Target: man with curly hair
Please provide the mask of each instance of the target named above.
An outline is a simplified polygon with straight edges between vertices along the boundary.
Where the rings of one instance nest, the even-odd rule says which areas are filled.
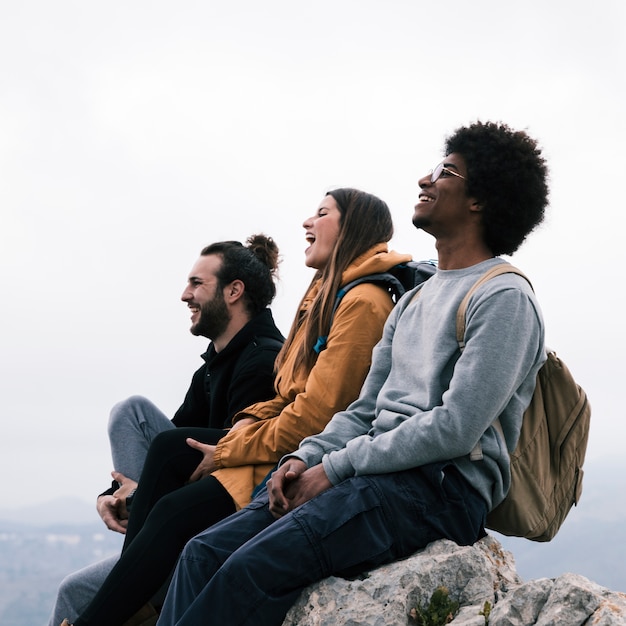
[[[158,625],[190,626],[201,623],[240,625],[279,625],[303,588],[329,575],[352,576],[408,555],[442,537],[468,546],[483,536],[486,514],[504,498],[510,485],[509,452],[515,447],[525,409],[533,393],[537,373],[545,359],[543,316],[528,283],[520,276],[507,272],[486,282],[471,296],[466,315],[465,348],[461,353],[456,336],[456,314],[463,296],[487,269],[506,262],[497,255],[512,254],[542,220],[547,202],[547,167],[535,140],[502,124],[478,122],[459,129],[446,141],[444,160],[418,182],[421,189],[412,224],[435,237],[439,263],[437,273],[421,287],[402,298],[389,317],[359,399],[333,417],[321,434],[304,439],[297,451],[284,457],[265,490],[247,507],[190,540],[181,556]],[[499,417],[502,435],[493,425]]]

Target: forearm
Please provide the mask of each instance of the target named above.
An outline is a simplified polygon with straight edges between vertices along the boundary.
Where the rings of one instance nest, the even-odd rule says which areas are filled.
[[[285,454],[294,451],[304,438],[322,431],[333,415],[344,409],[357,398],[370,366],[373,347],[380,338],[387,311],[382,306],[373,307],[371,302],[360,299],[350,303],[336,319],[325,350],[321,352],[307,379],[301,392],[295,394],[292,401],[286,403],[277,414],[270,418],[262,419],[259,423],[248,426],[230,434],[221,441],[216,452],[216,462],[219,468],[262,462],[274,463]],[[255,414],[262,413],[256,405]]]

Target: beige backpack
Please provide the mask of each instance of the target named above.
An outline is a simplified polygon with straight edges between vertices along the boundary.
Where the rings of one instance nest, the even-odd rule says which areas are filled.
[[[577,505],[582,492],[583,464],[588,440],[591,411],[585,392],[575,381],[566,365],[552,351],[547,350],[547,359],[538,373],[536,387],[530,404],[524,414],[519,440],[515,449],[511,454],[511,487],[505,499],[488,514],[486,527],[506,535],[523,537],[536,541],[549,541],[555,536],[573,505]],[[470,297],[480,285],[495,276],[505,273],[515,273],[530,281],[520,270],[508,264],[501,264],[490,269],[472,286],[459,306],[456,324],[459,347],[464,349],[465,315]],[[481,458],[481,451],[478,445],[472,453],[471,458]],[[503,437],[499,419],[493,424]]]

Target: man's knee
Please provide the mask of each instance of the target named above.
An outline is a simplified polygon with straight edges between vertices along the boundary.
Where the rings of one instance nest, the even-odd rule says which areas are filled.
[[[185,544],[180,556],[180,560],[189,561],[198,564],[202,563],[202,567],[207,567],[217,569],[220,565],[225,557],[223,553],[218,556],[217,552],[214,548],[211,542],[203,537],[204,533],[200,533],[202,534],[192,538]]]
[[[178,454],[182,454],[186,453],[191,454],[197,453],[200,461],[202,455],[191,448],[186,442],[187,439],[190,435],[184,429],[173,428],[157,433],[151,444],[152,453],[157,457],[170,458]]]
[[[133,395],[126,399],[119,402],[113,406],[110,413],[108,425],[109,434],[113,431],[119,428],[121,424],[127,424],[132,419],[137,419],[137,416],[145,413],[141,408],[153,405],[147,398],[139,395]]]

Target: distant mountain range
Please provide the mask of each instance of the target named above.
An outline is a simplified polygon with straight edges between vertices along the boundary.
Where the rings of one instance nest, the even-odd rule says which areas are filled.
[[[45,507],[45,516],[32,519],[33,523],[26,523],[16,519],[0,521],[0,625],[5,626],[44,626],[49,618],[60,582],[66,575],[100,559],[120,552],[122,543],[122,535],[108,531],[101,521],[94,521],[95,509],[91,514],[91,523],[62,523],[53,513],[54,507]],[[45,524],[44,517],[52,521]]]
[[[46,526],[54,524],[65,524],[69,525],[94,523],[100,521],[95,505],[95,499],[92,505],[79,498],[59,498],[44,503],[27,506],[12,510],[0,509],[0,522],[14,522],[23,523],[33,526]]]

